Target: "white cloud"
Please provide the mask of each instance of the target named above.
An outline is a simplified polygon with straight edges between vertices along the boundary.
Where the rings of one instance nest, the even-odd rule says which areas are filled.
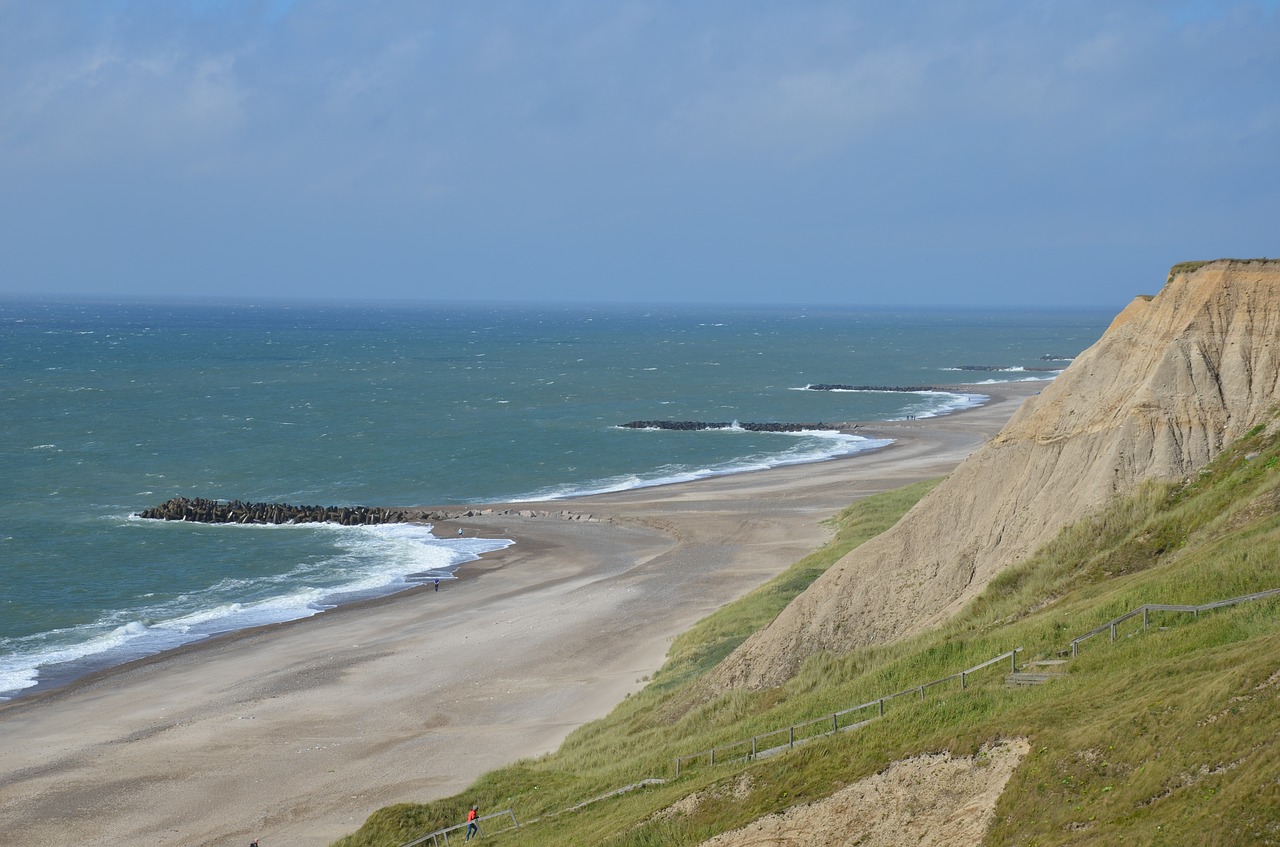
[[[788,237],[807,245],[793,254],[832,266],[854,249],[962,240],[978,254],[1019,236],[1043,242],[1046,219],[1072,244],[1099,243],[1099,233],[1204,231],[1210,212],[1250,233],[1262,226],[1217,205],[1161,204],[1159,197],[1211,194],[1255,210],[1278,191],[1273,161],[1280,135],[1273,88],[1280,75],[1280,26],[1273,9],[1250,2],[1193,3],[1179,16],[1157,0],[991,0],[982,3],[717,0],[689,4],[658,0],[443,3],[385,0],[372,4],[254,0],[68,0],[64,3],[0,2],[0,175],[8,190],[0,208],[6,220],[36,221],[31,208],[52,207],[43,219],[92,230],[100,221],[74,218],[78,201],[133,192],[139,231],[165,223],[148,193],[188,204],[190,226],[292,227],[292,244],[341,240],[359,257],[359,232],[383,246],[396,228],[438,233],[431,249],[446,255],[502,239],[572,251],[589,232],[601,264],[630,261],[609,246],[648,243],[763,252]],[[1141,228],[1122,226],[1124,215],[1165,215]],[[415,237],[395,246],[413,255],[426,249]]]
[[[932,58],[905,47],[896,47],[867,54],[844,66],[785,69],[770,77],[736,80],[699,92],[693,100],[675,111],[666,130],[679,145],[712,153],[757,152],[828,152],[862,136],[874,133],[919,110]]]
[[[59,163],[108,165],[142,156],[174,154],[182,158],[201,153],[234,137],[244,123],[243,96],[236,77],[234,56],[194,56],[175,49],[134,55],[107,41],[33,66],[18,83],[17,94],[4,110],[6,152],[11,164],[55,166]]]

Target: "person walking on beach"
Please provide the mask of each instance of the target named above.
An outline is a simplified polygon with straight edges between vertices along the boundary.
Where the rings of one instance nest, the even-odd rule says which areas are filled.
[[[478,806],[473,804],[467,815],[467,826],[466,835],[464,841],[468,841],[475,835],[479,835],[478,820]]]
[[[438,593],[440,581],[439,578],[435,578],[434,581],[434,590]]]

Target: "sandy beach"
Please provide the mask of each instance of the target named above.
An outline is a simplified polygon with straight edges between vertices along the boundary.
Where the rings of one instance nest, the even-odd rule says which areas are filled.
[[[862,425],[859,433],[896,439],[889,448],[840,460],[523,507],[591,514],[591,522],[492,514],[461,522],[466,533],[515,539],[515,546],[462,567],[459,579],[293,622],[211,640],[0,706],[0,842],[27,845],[242,845],[258,837],[264,846],[320,847],[357,828],[371,812],[390,803],[429,800],[460,791],[488,769],[554,750],[574,727],[602,716],[658,668],[672,639],[708,613],[762,583],[828,539],[824,521],[857,498],[946,473],[997,431],[1042,382],[972,386],[992,399],[981,407],[944,417]]]

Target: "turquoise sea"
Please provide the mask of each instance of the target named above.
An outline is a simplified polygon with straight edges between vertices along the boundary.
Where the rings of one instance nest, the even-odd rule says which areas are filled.
[[[423,527],[209,526],[142,521],[134,513],[176,496],[331,505],[412,506],[541,499],[631,488],[847,455],[879,444],[832,433],[681,432],[619,428],[631,420],[794,422],[877,420],[944,414],[982,401],[981,395],[803,390],[811,384],[902,386],[1052,378],[1031,368],[1057,367],[1098,339],[1113,315],[1112,310],[870,310],[807,308],[513,306],[80,302],[0,299],[0,698],[9,698],[221,632],[316,614],[337,604],[403,589],[424,575],[443,575],[508,542],[436,536]],[[965,365],[1000,366],[1000,372],[959,371]]]

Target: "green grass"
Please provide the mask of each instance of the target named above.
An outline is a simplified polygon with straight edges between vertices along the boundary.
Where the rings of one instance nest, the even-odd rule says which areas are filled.
[[[381,810],[339,847],[393,847],[434,827],[456,823],[474,799],[489,809],[513,808],[526,827],[488,839],[522,845],[688,845],[794,805],[814,801],[905,756],[944,750],[965,755],[1000,737],[1026,736],[1034,746],[1000,799],[990,844],[1280,844],[1280,599],[1205,613],[1199,621],[1165,612],[1143,633],[1140,618],[1125,624],[1115,645],[1104,634],[1085,643],[1064,679],[1032,689],[1006,689],[1001,667],[971,677],[967,692],[950,683],[930,690],[926,702],[893,701],[883,720],[756,763],[693,768],[679,780],[597,803],[584,811],[547,816],[596,795],[650,776],[671,777],[673,758],[794,724],[949,674],[1020,645],[1024,660],[1058,654],[1073,637],[1146,602],[1198,604],[1280,585],[1280,439],[1259,427],[1187,485],[1147,484],[1134,495],[1064,530],[1033,557],[1000,575],[977,600],[945,625],[903,642],[811,657],[790,682],[769,691],[710,694],[700,683],[703,675],[848,550],[892,524],[928,487],[918,486],[858,502],[837,517],[834,541],[760,589],[713,615],[676,641],[666,664],[648,687],[603,718],[574,732],[557,753],[494,771],[457,798]],[[707,796],[686,812],[657,817],[657,813],[699,790]],[[746,790],[728,790],[749,777]]]
[[[1173,265],[1170,270],[1166,281],[1170,280],[1176,275],[1182,273],[1191,273],[1198,269],[1215,261],[1227,261],[1250,264],[1255,263],[1267,263],[1277,260],[1264,257],[1258,257],[1249,259],[1224,259],[1184,262]]]

